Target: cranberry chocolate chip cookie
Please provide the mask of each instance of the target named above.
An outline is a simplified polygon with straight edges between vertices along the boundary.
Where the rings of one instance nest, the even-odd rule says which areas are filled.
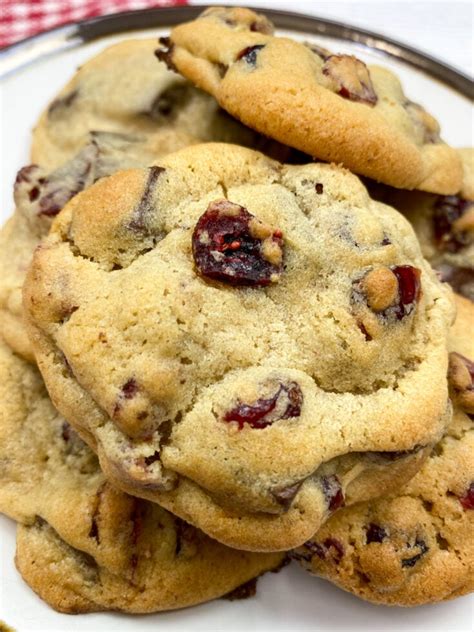
[[[161,38],[157,56],[202,89],[212,94],[223,108],[247,125],[268,136],[317,158],[342,164],[352,171],[399,188],[424,190],[440,194],[454,194],[459,190],[462,178],[462,168],[455,151],[440,140],[438,123],[423,107],[411,101],[405,96],[398,78],[386,69],[376,66],[368,66],[354,56],[332,53],[317,46],[272,35],[272,25],[265,17],[246,9],[215,7],[207,10],[194,21],[174,27],[169,38]]]
[[[44,111],[34,130],[31,156],[33,161],[49,170],[56,169],[79,151],[93,130],[131,135],[147,165],[159,157],[193,143],[212,141],[234,142],[245,145],[252,144],[257,135],[234,120],[218,107],[214,99],[166,69],[165,64],[158,64],[154,55],[157,40],[146,39],[124,41],[107,48],[84,64]]]
[[[52,407],[39,372],[32,366],[17,356],[1,341],[0,351],[0,510],[19,522],[16,563],[25,580],[38,594],[55,608],[64,612],[82,612],[111,609],[132,612],[147,612],[184,607],[219,597],[266,571],[277,567],[282,560],[280,553],[246,553],[225,547],[153,503],[131,497],[116,489],[106,481],[95,455]]]
[[[418,191],[413,192],[399,191],[387,187],[375,189],[376,196],[394,206],[404,214],[412,224],[419,239],[423,254],[439,272],[442,279],[451,284],[456,291],[474,301],[474,149],[466,148],[457,151],[464,165],[464,175],[463,186],[456,195],[438,196]]]
[[[106,476],[125,491],[154,501],[228,545],[249,550],[285,550],[310,538],[332,512],[355,501],[371,497],[412,476],[432,444],[440,438],[448,418],[446,337],[453,315],[450,287],[440,283],[421,253],[410,224],[393,209],[371,200],[358,178],[339,167],[314,163],[302,166],[282,165],[250,149],[224,144],[189,146],[148,169],[123,171],[103,179],[73,198],[58,216],[48,237],[36,252],[25,285],[24,301],[36,357],[55,405],[97,453]]]
[[[106,132],[92,132],[89,136],[88,141],[77,154],[54,171],[49,172],[37,165],[30,165],[22,168],[18,173],[14,187],[14,196],[16,209],[13,215],[0,232],[0,328],[5,339],[13,350],[33,362],[33,352],[24,326],[21,293],[24,278],[34,250],[41,240],[48,232],[54,218],[66,203],[76,194],[100,178],[121,169],[133,167],[145,167],[148,163],[148,155],[141,152],[142,148],[131,136]]]
[[[453,395],[454,415],[446,433],[416,476],[399,491],[380,500],[363,503],[342,510],[328,521],[313,539],[292,554],[306,569],[367,600],[388,605],[411,606],[441,601],[463,595],[474,589],[474,546],[472,535],[474,528],[474,369],[474,343],[472,335],[474,320],[474,308],[468,300],[458,297],[458,316],[450,336],[450,385]]]

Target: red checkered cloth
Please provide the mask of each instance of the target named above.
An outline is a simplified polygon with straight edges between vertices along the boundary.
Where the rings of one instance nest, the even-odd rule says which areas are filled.
[[[35,34],[69,22],[74,22],[95,16],[145,8],[178,6],[187,4],[187,0],[0,0],[0,48],[1,48]]]

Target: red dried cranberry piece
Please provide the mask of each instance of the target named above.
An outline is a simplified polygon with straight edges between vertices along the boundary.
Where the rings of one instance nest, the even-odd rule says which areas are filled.
[[[212,202],[198,221],[192,236],[193,255],[196,266],[202,276],[236,285],[265,286],[277,280],[282,271],[283,243],[281,231],[272,229],[258,220],[243,207],[224,200]]]
[[[328,538],[324,540],[323,544],[326,550],[325,557],[329,555],[337,565],[341,560],[344,555],[344,547],[342,543],[338,540],[334,538]]]
[[[378,99],[373,86],[368,68],[365,63],[353,56],[349,55],[330,55],[326,59],[322,69],[323,74],[327,76],[332,80],[336,92],[341,96],[352,101],[363,103],[372,106],[376,104]]]
[[[136,380],[133,378],[131,378],[122,386],[121,391],[122,396],[126,399],[132,399],[137,393],[139,389]]]
[[[258,51],[260,51],[266,45],[256,45],[247,47],[238,53],[236,58],[236,62],[242,59],[248,64],[252,66],[256,65]]]
[[[339,479],[335,474],[330,476],[326,476],[321,479],[321,482],[324,495],[328,504],[328,508],[330,511],[334,511],[344,505],[344,494]]]
[[[325,555],[324,549],[322,545],[316,542],[309,540],[300,547],[303,551],[299,550],[295,550],[290,552],[290,557],[297,560],[303,560],[307,562],[311,562],[313,556],[316,555],[323,560]]]
[[[391,269],[397,278],[399,287],[399,301],[395,311],[396,316],[399,320],[413,312],[414,309],[421,296],[421,284],[420,280],[421,274],[421,270],[409,265],[393,266]]]
[[[470,510],[474,509],[474,481],[472,481],[467,491],[463,496],[459,498],[461,504],[464,510]]]
[[[225,421],[229,422],[233,421],[237,422],[240,430],[247,422],[252,428],[259,429],[264,428],[279,420],[297,417],[300,415],[303,396],[300,386],[296,382],[292,382],[286,385],[282,383],[273,397],[266,399],[260,399],[251,405],[239,402],[236,407],[226,413],[224,417]]]
[[[366,543],[369,544],[374,542],[377,543],[381,543],[388,535],[386,530],[382,527],[374,523],[370,523],[366,528]]]
[[[455,223],[459,219],[473,206],[472,202],[461,198],[455,195],[438,197],[433,210],[433,226],[435,239],[437,246],[440,250],[455,253],[470,244],[473,234],[468,231],[456,230]]]
[[[35,171],[40,168],[35,164],[31,164],[23,167],[18,171],[16,177],[15,181],[15,185],[25,182],[31,182],[33,176]]]

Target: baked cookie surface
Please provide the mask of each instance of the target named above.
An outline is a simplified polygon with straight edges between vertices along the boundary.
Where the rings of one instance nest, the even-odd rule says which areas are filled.
[[[55,405],[98,453],[104,473],[125,491],[156,501],[224,543],[249,550],[284,550],[311,537],[330,513],[342,505],[373,496],[412,476],[424,454],[441,435],[448,417],[446,335],[452,319],[451,291],[438,280],[422,257],[411,227],[395,210],[372,201],[358,179],[347,171],[328,165],[283,166],[254,151],[231,145],[209,144],[184,149],[146,170],[128,170],[103,179],[74,198],[57,218],[47,239],[36,253],[25,287],[25,300],[36,357]]]
[[[237,551],[221,545],[153,503],[128,496],[108,483],[100,469],[97,458],[53,407],[37,369],[14,354],[2,341],[0,345],[0,511],[19,522],[16,563],[25,580],[44,599],[55,608],[67,612],[84,612],[110,609],[131,612],[148,612],[184,607],[219,597],[266,571],[277,567],[283,558],[281,554],[254,554]]]
[[[121,169],[146,166],[149,162],[149,155],[128,135],[104,132],[92,132],[84,146],[69,160],[52,172],[36,165],[25,166],[18,172],[14,188],[15,213],[0,230],[0,330],[5,340],[13,350],[29,360],[34,361],[33,353],[24,325],[21,292],[26,272],[34,250],[49,230],[53,220],[68,200],[100,178]]]
[[[200,88],[212,94],[223,108],[250,127],[268,136],[317,158],[342,164],[354,172],[400,188],[411,189],[416,188],[442,194],[454,194],[460,189],[463,169],[454,151],[440,140],[438,122],[420,106],[407,98],[397,77],[386,69],[376,66],[367,67],[363,62],[350,55],[334,55],[320,47],[272,35],[273,26],[265,17],[246,9],[212,7],[195,20],[172,29],[170,38],[162,38],[158,56]]]
[[[156,40],[125,40],[109,47],[82,65],[71,80],[60,92],[43,113],[33,132],[31,160],[49,170],[57,168],[77,153],[88,139],[90,132],[111,132],[128,135],[148,165],[159,157],[193,143],[212,141],[234,142],[245,145],[252,144],[256,134],[245,128],[221,110],[213,99],[167,69],[164,64],[158,64],[155,56]]]
[[[362,598],[381,604],[411,606],[437,602],[466,594],[474,590],[474,545],[472,536],[474,528],[474,430],[472,418],[474,411],[474,340],[472,334],[474,326],[474,307],[468,300],[458,297],[458,316],[450,334],[451,359],[450,368],[454,415],[446,433],[416,476],[399,491],[379,500],[343,509],[330,519],[313,538],[292,554],[307,570]],[[460,384],[458,377],[464,371],[470,383]]]
[[[463,186],[456,195],[438,196],[418,191],[401,191],[389,188],[380,188],[376,190],[376,196],[396,208],[406,216],[413,226],[420,242],[423,254],[440,274],[442,279],[450,283],[455,291],[474,301],[474,149],[466,148],[457,151],[463,163],[464,173]]]

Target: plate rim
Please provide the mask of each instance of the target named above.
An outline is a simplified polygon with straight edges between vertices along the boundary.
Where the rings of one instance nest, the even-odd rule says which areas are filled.
[[[119,12],[90,18],[57,26],[14,43],[0,50],[0,80],[41,58],[52,55],[68,48],[79,46],[106,36],[124,32],[157,27],[170,26],[193,19],[203,11],[203,5],[182,5],[173,7],[158,7]],[[470,100],[474,100],[474,84],[470,77],[448,64],[417,49],[375,32],[340,22],[314,16],[305,13],[257,7],[251,9],[266,14],[280,28],[327,37],[332,37],[356,43],[403,62],[412,67],[425,73],[453,89]]]

